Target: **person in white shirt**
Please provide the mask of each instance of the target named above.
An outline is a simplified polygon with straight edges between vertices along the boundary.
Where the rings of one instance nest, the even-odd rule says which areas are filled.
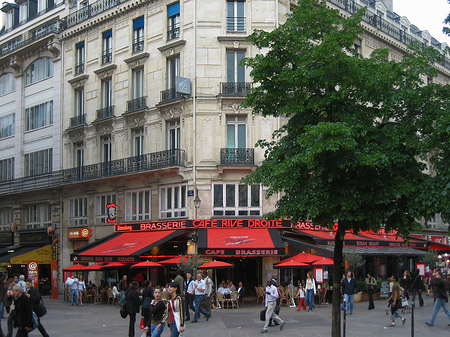
[[[265,289],[265,305],[266,309],[265,324],[260,333],[267,333],[270,320],[273,320],[280,325],[280,331],[283,329],[285,322],[274,312],[279,295],[277,287],[273,285],[272,281],[271,279],[267,281],[267,285]]]
[[[78,307],[79,303],[78,304],[79,296],[78,286],[79,282],[78,279],[75,275],[72,280],[74,281],[70,287],[71,291],[71,301],[72,307],[75,303]],[[74,303],[74,299],[75,297],[75,301]]]
[[[207,321],[208,321],[211,315],[205,310],[201,307],[203,300],[204,302],[205,296],[205,289],[206,287],[205,282],[202,278],[202,274],[198,272],[197,277],[197,278],[193,283],[195,299],[195,308],[194,319],[190,323],[194,323],[198,322],[199,314],[201,313],[205,316]]]
[[[79,295],[80,305],[83,306],[83,297],[86,290],[85,281],[84,283],[83,276],[81,275],[79,276],[78,289]]]
[[[297,291],[297,296],[299,296],[299,304],[297,308],[297,311],[300,311],[301,307],[303,307],[305,311],[306,310],[306,306],[304,302],[305,298],[305,292],[303,288],[303,286],[300,282],[298,292]]]
[[[224,281],[220,287],[219,286],[218,292],[222,293],[223,294],[225,298],[230,298],[231,292],[231,291],[227,286],[226,282]]]
[[[120,297],[120,294],[116,285],[114,285],[112,289],[112,294],[114,298]]]

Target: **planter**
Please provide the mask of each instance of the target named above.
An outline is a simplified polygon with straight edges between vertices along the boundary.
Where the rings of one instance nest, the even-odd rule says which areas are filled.
[[[357,303],[361,302],[362,294],[362,292],[360,292],[355,294],[354,295],[354,302]]]

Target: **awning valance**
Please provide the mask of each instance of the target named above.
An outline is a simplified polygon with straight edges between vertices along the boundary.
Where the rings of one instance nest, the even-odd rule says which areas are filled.
[[[51,264],[51,260],[52,254],[51,245],[47,245],[42,247],[29,246],[21,247],[16,248],[16,247],[11,248],[8,253],[0,257],[0,262],[7,262],[11,264],[26,264],[30,261],[36,261],[40,264]]]

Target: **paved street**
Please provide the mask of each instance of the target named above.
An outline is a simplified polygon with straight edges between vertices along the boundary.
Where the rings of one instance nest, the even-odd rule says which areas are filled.
[[[287,322],[281,333],[278,327],[270,327],[268,335],[262,335],[260,331],[264,323],[259,320],[259,313],[263,307],[250,303],[243,308],[219,310],[214,311],[211,319],[207,323],[203,317],[197,324],[186,323],[185,337],[218,337],[275,336],[296,337],[331,336],[331,305],[325,305],[310,313],[303,311],[297,312],[295,308],[282,307],[280,315]],[[120,318],[118,305],[88,304],[82,307],[72,306],[68,303],[61,300],[46,300],[48,314],[41,320],[51,337],[74,337],[85,336],[108,337],[127,337],[128,325],[128,319]],[[389,316],[385,316],[385,301],[375,301],[376,309],[372,311],[367,310],[368,302],[355,304],[354,314],[348,317],[348,323],[347,336],[361,337],[376,336],[411,336],[411,314],[406,314],[407,320],[404,328],[398,320],[399,327],[391,328],[384,328],[389,322]],[[415,335],[422,337],[430,336],[437,337],[450,335],[449,320],[441,310],[438,315],[434,327],[428,327],[423,323],[430,318],[433,304],[431,297],[425,297],[425,307],[416,309]],[[40,336],[39,331],[33,331],[29,336]],[[136,337],[141,337],[142,331],[136,328]],[[169,331],[166,326],[163,336],[169,337]],[[2,319],[2,325],[5,332],[6,326],[6,320]],[[136,323],[137,328],[140,320],[140,316]]]

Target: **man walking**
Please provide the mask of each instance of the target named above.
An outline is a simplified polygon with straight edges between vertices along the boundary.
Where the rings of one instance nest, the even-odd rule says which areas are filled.
[[[387,326],[391,327],[395,327],[396,326],[395,319],[399,317],[401,318],[402,324],[403,325],[405,324],[406,318],[405,318],[400,315],[399,316],[398,310],[401,306],[400,293],[400,286],[394,276],[391,276],[391,281],[393,284],[391,296],[388,298],[388,302],[391,301],[391,323]]]
[[[279,297],[278,288],[273,285],[272,279],[267,281],[267,285],[265,289],[265,305],[266,309],[265,324],[260,333],[267,333],[270,320],[272,319],[280,325],[280,332],[283,328],[285,323],[274,311],[276,306],[277,300]]]
[[[40,303],[41,299],[41,295],[38,289],[37,289],[33,287],[31,279],[26,279],[26,285],[27,291],[26,296],[30,299],[32,306],[33,311],[35,312],[38,318],[38,329],[42,336],[45,337],[49,337],[49,336],[42,324],[41,324],[39,315],[38,314],[39,312],[38,307]]]
[[[15,315],[14,324],[18,329],[16,337],[28,337],[28,332],[32,330],[33,325],[32,318],[32,307],[31,302],[28,298],[24,293],[21,285],[13,285],[13,292],[15,301],[15,305],[14,314]]]
[[[425,289],[422,277],[420,275],[420,270],[418,269],[417,268],[413,276],[411,285],[412,295],[412,305],[416,306],[415,305],[415,302],[416,294],[418,294],[420,307],[424,307],[424,302],[422,296],[422,291],[425,290]]]
[[[78,307],[79,303],[78,304],[79,291],[78,286],[79,282],[76,276],[74,276],[72,280],[73,282],[71,286],[71,301],[72,307],[75,303]],[[75,297],[75,302],[74,300]]]
[[[441,307],[442,307],[444,311],[447,315],[450,320],[450,311],[447,307],[448,298],[447,293],[445,281],[442,278],[442,272],[438,270],[435,274],[435,279],[433,285],[433,289],[436,293],[435,302],[431,319],[425,324],[429,326],[434,326],[434,322],[437,314]],[[450,326],[450,324],[447,325]]]
[[[194,311],[193,305],[194,295],[192,294],[194,290],[193,286],[193,282],[192,275],[190,272],[186,272],[185,291],[185,319],[186,321],[190,320],[190,308]]]
[[[213,282],[211,278],[205,273],[203,273],[203,278],[205,282],[205,298],[204,303],[205,309],[209,314],[210,317],[211,315],[211,297],[213,290]]]
[[[123,275],[123,277],[121,281],[119,283],[119,290],[121,294],[119,302],[119,305],[122,307],[125,303],[125,295],[128,288],[127,275]]]
[[[343,280],[343,290],[345,306],[345,310],[346,314],[348,314],[352,315],[354,304],[354,294],[358,292],[357,287],[356,279],[352,277],[352,272],[348,271],[347,273],[347,277]]]
[[[198,272],[197,277],[197,278],[193,283],[194,290],[193,295],[195,295],[195,310],[194,319],[190,322],[192,323],[196,323],[198,322],[199,314],[201,313],[206,316],[206,320],[208,321],[210,317],[210,314],[204,310],[201,306],[205,298],[205,283],[203,279],[202,278],[202,274]]]
[[[174,279],[174,282],[177,282],[179,284],[178,293],[179,295],[183,295],[185,292],[185,285],[183,276],[181,274],[181,270],[179,270],[177,271],[177,275]]]

